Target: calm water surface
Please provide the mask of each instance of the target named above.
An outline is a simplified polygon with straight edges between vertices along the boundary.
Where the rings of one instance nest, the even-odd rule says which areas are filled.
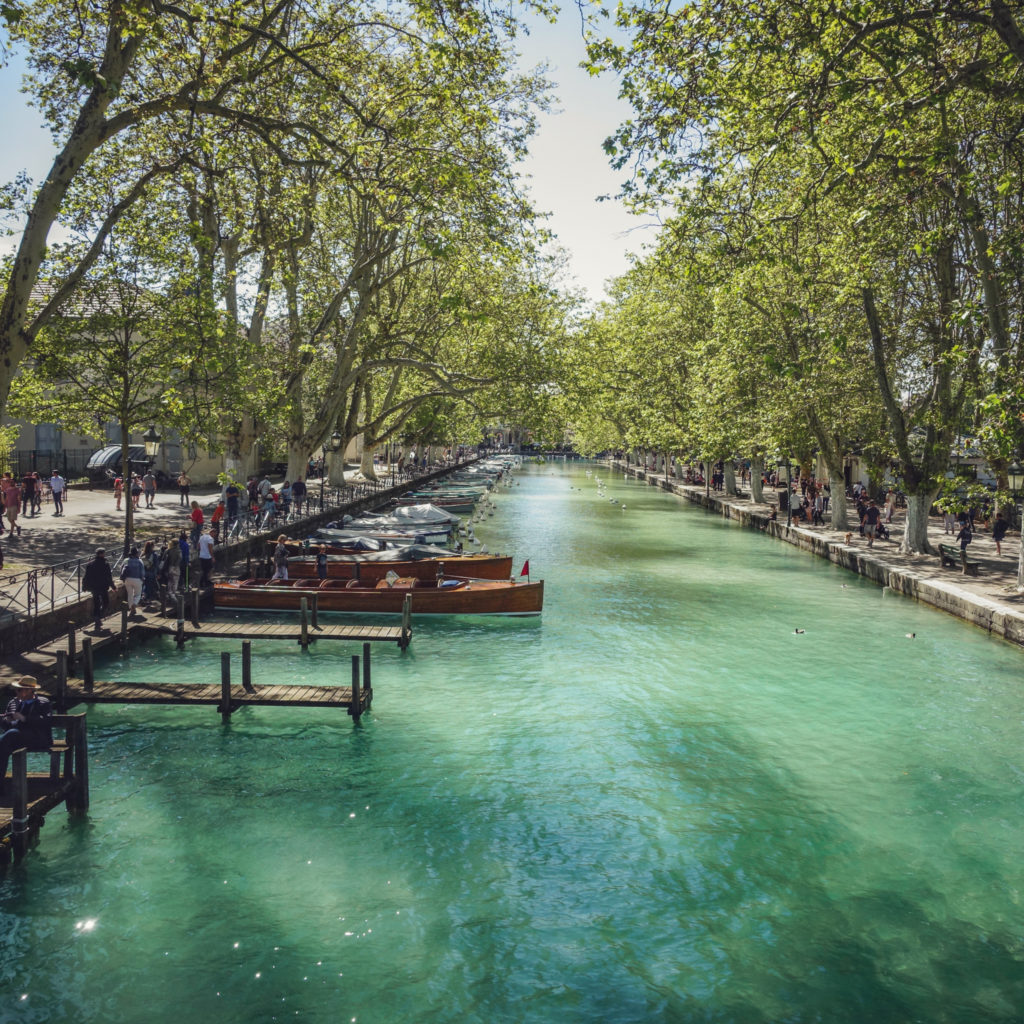
[[[212,709],[98,707],[90,711],[92,811],[81,821],[53,811],[33,854],[0,881],[0,1020],[24,1021],[695,1022],[1024,1021],[1024,957],[1021,651],[756,533],[751,533],[607,470],[559,465],[525,467],[477,535],[547,581],[542,619],[420,619],[410,652],[376,648],[374,711],[356,728],[344,714],[272,708],[242,710],[226,728]],[[159,641],[100,667],[106,677],[218,680],[220,644],[197,642],[181,652]],[[351,648],[324,644],[309,652],[273,642],[254,646],[255,681],[348,681]]]

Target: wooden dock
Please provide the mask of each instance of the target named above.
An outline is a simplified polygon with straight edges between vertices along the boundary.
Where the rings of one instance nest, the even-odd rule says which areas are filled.
[[[221,684],[139,682],[125,681],[95,681],[88,690],[83,679],[72,678],[68,680],[65,696],[66,705],[70,707],[82,703],[176,705],[205,705],[220,708],[225,694]],[[240,686],[229,686],[228,693],[232,711],[248,705],[257,706],[320,707],[347,709],[352,707],[352,686],[327,686],[273,685],[253,687],[252,691]],[[361,711],[368,709],[372,689],[367,691],[360,687]]]
[[[64,729],[65,739],[55,738],[52,746],[43,750],[15,750],[11,758],[12,775],[5,779],[5,793],[0,799],[0,863],[8,863],[23,856],[43,825],[47,813],[61,803],[66,803],[69,813],[87,810],[89,801],[88,756],[85,715],[52,715],[52,727],[57,731]],[[49,757],[49,772],[28,772],[28,761],[28,757]]]
[[[185,639],[209,638],[265,640],[274,639],[289,639],[301,644],[303,636],[301,625],[275,623],[261,624],[210,621],[202,623],[197,629],[185,626],[183,630]],[[320,639],[361,642],[371,641],[401,643],[403,637],[401,627],[345,624],[332,624],[308,627],[306,635],[311,643]],[[138,634],[152,633],[175,636],[178,632],[178,626],[170,624],[149,621],[134,623],[130,628]]]
[[[56,680],[52,695],[56,708],[62,712],[81,703],[214,705],[225,719],[245,705],[345,708],[356,722],[372,705],[371,642],[364,637],[362,659],[358,654],[351,657],[351,685],[309,686],[294,684],[276,684],[257,688],[253,683],[252,662],[252,633],[241,641],[241,687],[233,687],[231,681],[231,652],[221,651],[221,684],[102,681],[94,679],[92,638],[84,637],[82,655],[83,676],[79,679],[69,675],[69,653],[62,649],[56,651]],[[271,627],[275,632],[265,635],[270,639],[294,639],[294,631],[279,632],[287,627]],[[220,636],[238,636],[227,623],[228,628]],[[336,639],[353,639],[350,634],[332,636]],[[363,627],[365,631],[385,627]]]

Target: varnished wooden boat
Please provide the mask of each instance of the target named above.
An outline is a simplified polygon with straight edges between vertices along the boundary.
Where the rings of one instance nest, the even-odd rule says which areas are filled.
[[[401,577],[412,577],[422,580],[435,580],[439,574],[448,577],[467,577],[479,579],[508,580],[512,574],[512,556],[476,554],[457,555],[453,551],[448,557],[410,561],[367,561],[355,555],[328,557],[327,574],[329,579],[358,579],[375,584],[391,571]],[[298,578],[317,577],[315,557],[304,556],[289,559],[289,575]]]
[[[383,579],[374,584],[361,580],[311,579],[277,580],[251,579],[213,584],[215,606],[275,610],[297,610],[303,597],[311,600],[316,595],[318,611],[337,611],[357,613],[401,614],[406,595],[411,595],[412,614],[470,614],[533,615],[541,613],[543,602],[543,582],[521,583],[514,580],[446,579],[442,583],[401,576],[392,582]]]

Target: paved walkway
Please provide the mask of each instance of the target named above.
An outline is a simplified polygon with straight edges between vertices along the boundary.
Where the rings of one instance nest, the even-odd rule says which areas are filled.
[[[991,623],[992,607],[1016,617],[1024,616],[1024,594],[1016,590],[1017,570],[1021,539],[1017,531],[1010,532],[1001,544],[1001,554],[997,555],[990,531],[979,526],[968,549],[969,560],[979,562],[979,575],[970,576],[953,567],[943,567],[937,554],[903,554],[898,551],[905,524],[905,509],[897,509],[890,530],[890,540],[877,539],[869,550],[867,540],[859,535],[857,514],[853,502],[848,502],[848,517],[851,533],[848,543],[844,531],[832,530],[829,517],[824,526],[794,525],[789,528],[790,541],[809,548],[829,547],[834,560],[875,578],[883,577],[889,572],[931,584],[955,595],[959,601],[989,610],[982,616],[960,613],[944,600],[939,605],[972,621],[985,619]],[[763,503],[751,501],[749,489],[743,487],[740,496],[727,497],[724,492],[710,491],[710,498],[735,510],[739,519],[747,515],[767,517],[778,503],[775,489],[765,488]],[[663,475],[648,474],[649,481],[667,489],[690,493],[698,502],[706,491],[703,486],[685,485],[678,481],[666,481]],[[937,552],[939,543],[955,544],[954,537],[944,532],[941,517],[932,517],[929,524],[929,539]],[[779,511],[780,536],[786,533],[786,513]],[[879,572],[864,572],[864,561],[873,562]]]
[[[124,502],[120,513],[116,509],[112,490],[73,490],[69,492],[63,517],[54,516],[52,504],[43,505],[40,515],[18,517],[22,532],[13,536],[6,531],[0,539],[4,554],[4,575],[48,566],[61,561],[79,558],[90,559],[97,547],[105,547],[113,558],[120,556],[123,544],[125,523]],[[158,493],[154,509],[141,508],[135,512],[135,536],[141,545],[145,540],[176,536],[180,530],[190,528],[189,514],[191,510],[180,505],[177,488],[172,492]],[[192,489],[191,497],[199,501],[208,519],[221,490],[215,485],[209,488]]]

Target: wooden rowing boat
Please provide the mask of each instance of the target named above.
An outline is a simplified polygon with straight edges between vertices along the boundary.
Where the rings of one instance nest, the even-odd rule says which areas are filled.
[[[392,571],[401,577],[413,577],[423,580],[435,580],[439,575],[483,579],[508,580],[512,574],[512,557],[477,554],[458,555],[452,552],[448,556],[410,561],[367,561],[355,555],[328,556],[327,578],[348,580],[356,578],[375,583]],[[317,576],[315,556],[289,558],[289,575],[298,578],[309,578]]]
[[[412,614],[476,614],[535,615],[541,612],[543,604],[543,582],[523,583],[512,580],[490,580],[453,578],[440,581],[400,577],[390,581],[386,579],[373,583],[360,580],[314,579],[277,580],[251,579],[213,584],[214,602],[218,608],[230,607],[296,611],[304,597],[311,603],[315,595],[318,610],[362,613],[401,614],[406,595],[411,595]]]

